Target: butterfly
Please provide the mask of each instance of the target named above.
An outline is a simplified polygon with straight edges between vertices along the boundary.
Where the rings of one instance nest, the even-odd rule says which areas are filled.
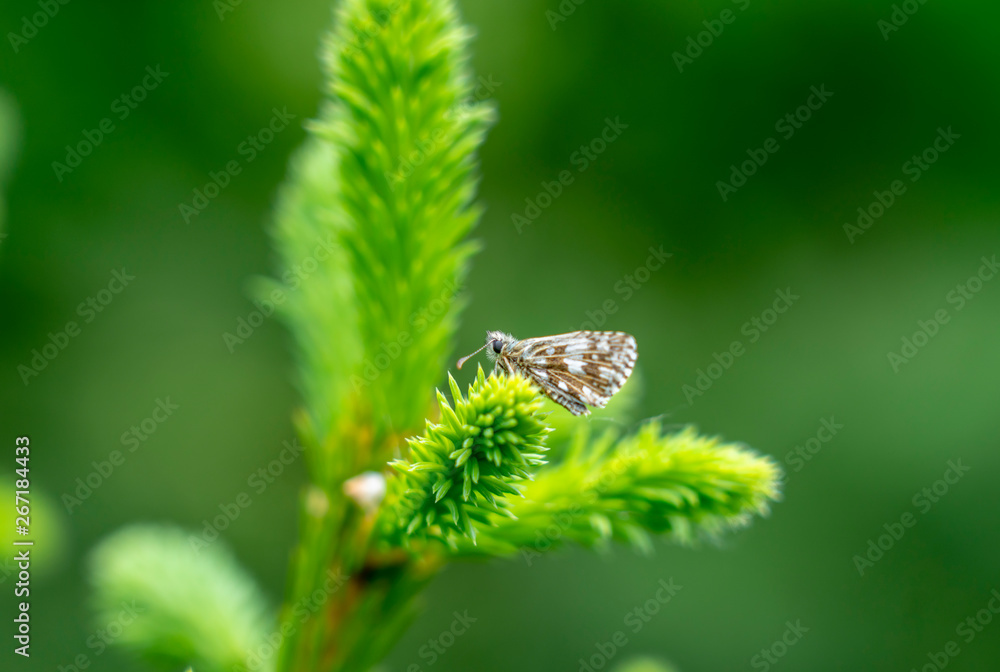
[[[577,416],[591,413],[587,405],[603,408],[614,394],[619,391],[632,372],[637,356],[636,340],[632,335],[622,332],[577,331],[564,334],[519,340],[509,334],[497,331],[488,331],[485,346],[458,361],[457,368],[461,368],[468,359],[485,349],[489,358],[495,362],[494,372],[498,367],[509,374],[521,373],[535,383],[545,395]]]

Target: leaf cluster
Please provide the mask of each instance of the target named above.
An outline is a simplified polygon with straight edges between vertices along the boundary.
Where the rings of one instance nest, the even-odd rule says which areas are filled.
[[[521,494],[516,484],[531,477],[534,468],[544,464],[545,439],[550,429],[544,422],[542,402],[532,384],[523,377],[485,376],[481,367],[465,398],[453,377],[449,376],[453,405],[439,392],[440,423],[428,423],[423,435],[408,439],[409,455],[390,464],[397,473],[391,481],[386,508],[389,537],[405,543],[415,536],[437,538],[455,548],[458,534],[475,543],[477,526],[489,525],[491,515],[509,515],[509,497]]]

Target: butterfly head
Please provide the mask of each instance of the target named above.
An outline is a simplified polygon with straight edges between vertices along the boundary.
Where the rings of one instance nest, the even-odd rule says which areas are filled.
[[[518,341],[512,335],[497,331],[488,331],[486,341],[486,352],[491,361],[495,361],[499,357],[510,351],[508,350]]]
[[[498,331],[488,331],[485,344],[480,348],[474,352],[458,361],[457,368],[461,369],[462,365],[469,359],[483,350],[486,350],[487,355],[491,361],[496,362],[498,358],[503,357],[518,340],[511,335]]]

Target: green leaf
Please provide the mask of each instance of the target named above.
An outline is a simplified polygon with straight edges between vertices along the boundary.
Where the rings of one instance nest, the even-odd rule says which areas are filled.
[[[120,531],[103,541],[90,555],[89,566],[97,614],[96,623],[102,629],[112,622],[121,623],[121,633],[112,644],[126,648],[163,669],[178,670],[191,663],[199,672],[224,672],[245,667],[250,653],[257,654],[271,627],[265,603],[255,583],[218,542],[209,546],[197,535],[188,535],[175,528],[155,526],[134,526]],[[273,669],[273,659],[265,659],[263,669]],[[191,544],[193,538],[200,545],[197,549]]]
[[[463,551],[498,554],[523,549],[546,549],[566,540],[593,547],[613,538],[645,552],[651,549],[649,534],[660,534],[685,544],[748,525],[754,515],[768,515],[770,503],[779,500],[781,472],[774,461],[739,444],[725,444],[718,439],[699,436],[692,427],[673,434],[664,434],[657,420],[645,423],[636,434],[621,438],[614,429],[593,440],[585,426],[578,429],[562,461],[539,470],[534,479],[522,486],[524,498],[511,503],[509,510],[517,519],[496,518],[494,528],[484,531],[477,548],[461,547]]]
[[[275,291],[282,299],[278,312],[293,336],[305,414],[300,426],[327,486],[383,463],[398,449],[398,437],[419,430],[451,346],[462,302],[459,290],[475,245],[463,242],[481,215],[473,200],[477,176],[475,154],[495,116],[491,103],[474,98],[475,83],[467,64],[466,46],[471,33],[459,23],[453,2],[442,0],[344,0],[338,8],[336,30],[326,39],[323,51],[329,98],[318,119],[308,124],[312,135],[293,161],[289,179],[281,193],[272,234],[281,261],[273,280],[257,282],[257,297],[269,300]],[[337,449],[341,444],[360,448],[350,452]]]
[[[541,417],[542,402],[532,384],[523,377],[491,376],[485,379],[480,368],[478,377],[464,398],[459,391],[453,402],[455,415],[462,419],[462,423],[443,423],[429,427],[418,442],[423,449],[420,464],[432,464],[442,480],[431,486],[412,477],[412,471],[396,469],[397,474],[391,477],[380,523],[383,544],[408,544],[412,536],[450,542],[455,535],[474,540],[476,531],[471,521],[474,514],[486,521],[486,514],[500,515],[509,506],[507,496],[521,494],[514,484],[524,480],[530,472],[544,463],[545,439],[549,429]],[[402,523],[421,519],[427,524],[407,525],[405,539],[400,535]],[[500,433],[495,429],[501,422],[506,429]],[[448,404],[441,400],[442,413]],[[451,450],[455,444],[465,448]],[[435,515],[429,519],[426,514],[433,511]]]

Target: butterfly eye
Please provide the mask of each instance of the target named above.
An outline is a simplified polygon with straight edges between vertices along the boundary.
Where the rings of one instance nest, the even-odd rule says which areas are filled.
[[[492,348],[495,353],[499,354],[501,351],[503,346],[501,341],[497,340],[493,340],[495,341],[492,341]]]

